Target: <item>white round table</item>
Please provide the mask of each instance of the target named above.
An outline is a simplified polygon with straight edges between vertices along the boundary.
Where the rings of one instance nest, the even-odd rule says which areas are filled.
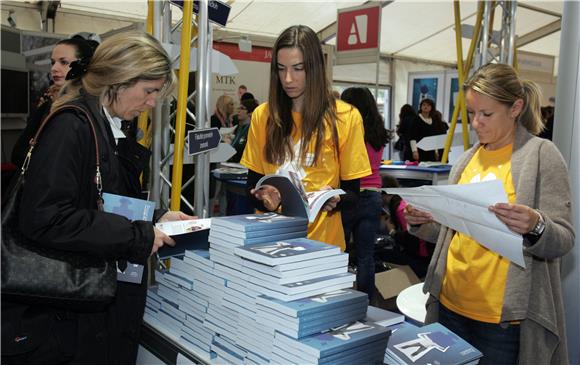
[[[423,325],[426,315],[426,311],[425,304],[429,295],[422,292],[423,283],[417,283],[401,291],[397,297],[396,302],[398,309],[407,317]]]

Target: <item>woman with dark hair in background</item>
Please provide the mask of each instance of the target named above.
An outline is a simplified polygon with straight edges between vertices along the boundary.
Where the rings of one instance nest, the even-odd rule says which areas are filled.
[[[339,210],[342,205],[356,202],[360,188],[359,179],[371,173],[364,142],[364,132],[360,113],[349,105],[333,97],[325,70],[325,61],[319,39],[314,31],[306,26],[298,25],[284,30],[276,41],[273,49],[270,73],[269,102],[261,105],[253,113],[247,143],[241,163],[249,169],[247,185],[249,195],[259,210],[274,211],[279,208],[281,200],[279,191],[271,185],[255,190],[255,185],[262,176],[275,173],[280,170],[293,171],[299,176],[307,191],[315,191],[332,188],[342,188],[347,194],[333,197],[326,202],[321,212],[308,228],[308,237],[317,240],[345,248],[344,235]]]
[[[93,40],[86,40],[82,37],[77,35],[69,39],[65,39],[58,42],[53,49],[51,55],[51,69],[50,74],[52,83],[39,99],[35,109],[31,114],[27,122],[27,125],[18,139],[13,149],[11,158],[13,163],[19,167],[21,167],[28,149],[30,140],[35,134],[39,127],[41,122],[48,114],[52,105],[53,100],[57,98],[62,87],[65,83],[67,74],[70,69],[70,64],[75,61],[79,61],[84,63],[88,63],[99,43]]]
[[[372,174],[360,179],[360,192],[357,206],[353,209],[342,209],[342,220],[346,243],[348,248],[352,236],[356,255],[357,273],[357,289],[369,294],[369,300],[373,298],[374,288],[374,248],[376,237],[380,224],[380,216],[382,207],[380,190],[382,183],[379,171],[385,144],[391,140],[391,134],[384,126],[384,121],[378,110],[376,101],[368,88],[352,87],[342,92],[341,99],[357,108],[363,118],[365,147],[369,158]]]
[[[412,126],[409,139],[412,156],[413,161],[438,161],[440,157],[438,150],[425,151],[417,147],[417,144],[422,138],[436,135],[445,134],[448,129],[448,125],[442,120],[441,114],[436,110],[435,103],[430,99],[423,99],[420,104],[419,112]]]
[[[401,107],[399,115],[399,123],[396,130],[399,140],[395,143],[395,148],[400,151],[400,159],[404,161],[408,160],[412,162],[413,157],[409,139],[411,135],[411,131],[415,122],[417,115],[415,110],[410,104],[406,104]]]

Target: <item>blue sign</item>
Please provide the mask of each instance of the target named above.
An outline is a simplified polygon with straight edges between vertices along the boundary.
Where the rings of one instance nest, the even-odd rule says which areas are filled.
[[[207,129],[202,129],[192,130],[188,132],[188,154],[193,155],[197,154],[217,148],[219,144],[221,139],[218,128],[209,128]]]
[[[230,6],[224,3],[217,1],[208,1],[208,19],[214,23],[225,27],[231,8]],[[178,6],[183,9],[184,0],[171,0],[171,4],[172,3]],[[194,1],[193,6],[193,12],[198,15],[199,9],[199,1]]]

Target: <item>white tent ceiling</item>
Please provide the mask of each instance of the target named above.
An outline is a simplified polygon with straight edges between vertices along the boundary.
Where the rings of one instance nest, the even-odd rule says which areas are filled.
[[[397,1],[383,1],[381,32],[381,52],[385,54],[450,63],[456,63],[453,2],[449,0],[438,1],[395,0]],[[306,24],[318,32],[331,28],[336,20],[337,9],[355,6],[365,3],[364,1],[338,0],[320,0],[316,1],[302,0],[285,1],[249,0],[228,0],[231,10],[226,30],[231,32],[252,35],[260,35],[274,38],[286,27],[296,24]],[[516,17],[516,33],[518,37],[525,35],[556,21],[560,21],[563,5],[562,1],[529,1],[519,1]],[[143,19],[146,15],[145,1],[119,2],[93,2],[74,0],[61,0],[61,9],[75,9],[90,12]],[[560,32],[555,32],[519,48],[525,51],[550,55],[558,57]],[[462,24],[474,25],[477,1],[460,1]],[[494,30],[499,29],[501,24],[501,12],[498,7],[494,20]],[[173,14],[175,21],[181,17],[181,12],[174,6]],[[469,39],[463,39],[464,56],[469,46]],[[333,43],[334,39],[329,39],[328,43]]]

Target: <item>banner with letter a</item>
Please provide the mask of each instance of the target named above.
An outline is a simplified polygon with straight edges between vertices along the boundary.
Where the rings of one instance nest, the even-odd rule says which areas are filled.
[[[336,50],[337,64],[347,64],[370,63],[376,62],[380,49],[380,38],[381,6],[378,2],[374,4],[339,9],[337,16],[337,29]]]

